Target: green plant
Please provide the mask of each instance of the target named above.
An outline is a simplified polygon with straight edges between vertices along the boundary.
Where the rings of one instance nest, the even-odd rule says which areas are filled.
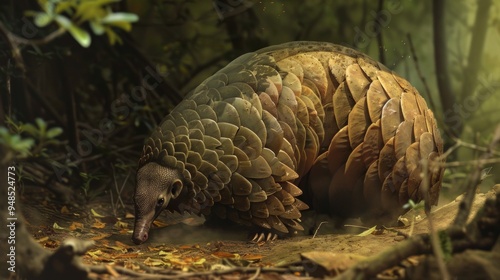
[[[121,0],[37,0],[42,10],[43,11],[29,11],[26,15],[34,17],[34,23],[39,27],[45,27],[54,22],[59,26],[59,33],[69,32],[72,36],[81,46],[86,47],[90,46],[91,42],[91,35],[82,27],[85,23],[89,24],[90,28],[95,35],[101,35],[106,34],[111,44],[123,41],[113,29],[115,27],[127,31],[131,30],[131,23],[138,21],[138,16],[132,13],[116,12],[112,11],[110,5]]]
[[[58,145],[62,142],[56,138],[64,131],[59,127],[48,128],[47,122],[40,118],[35,119],[35,124],[27,123],[17,123],[10,119],[6,122],[13,128],[13,134],[7,131],[10,136],[9,141],[14,142],[9,146],[14,150],[19,150],[19,156],[23,158],[30,156],[39,157],[49,157],[46,153],[47,146]],[[31,137],[25,138],[24,141],[20,141],[22,133]]]

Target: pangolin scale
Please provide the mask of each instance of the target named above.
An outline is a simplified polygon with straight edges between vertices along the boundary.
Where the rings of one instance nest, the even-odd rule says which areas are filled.
[[[443,144],[433,114],[415,88],[402,78],[368,56],[347,47],[321,42],[293,42],[266,48],[242,55],[202,83],[171,111],[146,141],[139,163],[135,200],[136,219],[133,237],[135,243],[139,244],[147,240],[150,225],[163,209],[215,216],[246,225],[255,225],[265,230],[286,233],[304,229],[300,224],[301,212],[309,206],[298,198],[305,191],[314,209],[340,217],[359,216],[369,219],[393,219],[403,212],[402,207],[408,200],[419,201],[423,198],[423,185],[427,186],[431,204],[437,204],[443,171],[442,167],[429,169],[427,182],[422,181],[422,159],[442,160]]]

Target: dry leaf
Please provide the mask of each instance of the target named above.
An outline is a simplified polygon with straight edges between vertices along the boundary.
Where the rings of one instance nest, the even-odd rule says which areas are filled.
[[[92,228],[96,228],[101,229],[105,227],[105,224],[100,221],[101,220],[95,219],[95,221],[91,226]]]
[[[197,260],[192,263],[194,265],[201,265],[205,263],[206,261],[206,259],[205,258],[201,258]]]
[[[120,221],[117,221],[114,225],[115,228],[120,229],[128,228],[128,223]]]
[[[71,231],[75,231],[77,229],[84,229],[84,225],[82,223],[74,222],[69,226],[69,230]]]
[[[70,213],[69,209],[65,206],[63,206],[60,211],[62,214],[69,214]]]
[[[164,263],[161,259],[155,259],[148,257],[144,262],[145,265],[152,266],[160,266],[165,265],[165,261]]]
[[[98,233],[98,235],[91,238],[91,240],[95,240],[94,241],[103,239],[108,237],[112,235],[113,234],[103,233]]]
[[[250,254],[246,254],[242,256],[242,259],[249,261],[260,261],[263,257],[262,255]]]
[[[118,251],[122,253],[126,253],[127,251],[127,249],[119,246],[105,246],[108,248],[112,249],[116,251]]]
[[[135,218],[134,214],[128,212],[125,214],[125,218],[128,219],[134,219]]]
[[[376,230],[377,226],[374,226],[370,228],[357,235],[358,236],[367,236],[372,234]]]
[[[98,250],[94,251],[88,251],[87,254],[93,258],[100,258],[98,257],[102,255],[102,251],[101,250]]]

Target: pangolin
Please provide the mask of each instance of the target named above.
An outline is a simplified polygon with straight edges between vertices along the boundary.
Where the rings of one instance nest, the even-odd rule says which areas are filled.
[[[341,217],[354,216],[377,219],[393,219],[404,211],[402,207],[410,199],[417,202],[423,198],[426,189],[431,204],[437,204],[443,171],[441,167],[427,169],[425,182],[422,160],[442,160],[443,143],[432,112],[422,97],[410,83],[370,57],[350,48],[324,42],[291,42],[244,54],[204,81],[183,99],[165,118],[146,141],[138,165],[136,190],[134,195],[136,219],[132,239],[137,245],[147,240],[150,226],[163,209],[207,215],[212,215],[238,223],[280,233],[304,230],[300,223],[301,213],[310,204],[317,210]],[[308,204],[297,198],[304,192],[309,199]]]

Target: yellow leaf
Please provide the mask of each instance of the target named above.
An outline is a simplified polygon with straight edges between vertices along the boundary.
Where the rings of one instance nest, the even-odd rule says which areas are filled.
[[[96,217],[103,218],[104,216],[99,214],[93,209],[91,209],[91,212],[94,217]]]
[[[166,264],[160,259],[154,259],[149,257],[144,261],[144,265],[145,264],[149,266],[161,266]]]
[[[202,258],[192,263],[194,265],[203,265],[201,264],[205,263],[206,259],[204,258]]]
[[[56,223],[54,223],[53,226],[54,229],[64,230],[66,228],[61,227]]]
[[[376,230],[377,226],[374,226],[370,228],[357,235],[358,236],[366,236],[370,235]]]
[[[115,228],[120,229],[128,228],[128,223],[120,221],[117,221],[114,225]]]

